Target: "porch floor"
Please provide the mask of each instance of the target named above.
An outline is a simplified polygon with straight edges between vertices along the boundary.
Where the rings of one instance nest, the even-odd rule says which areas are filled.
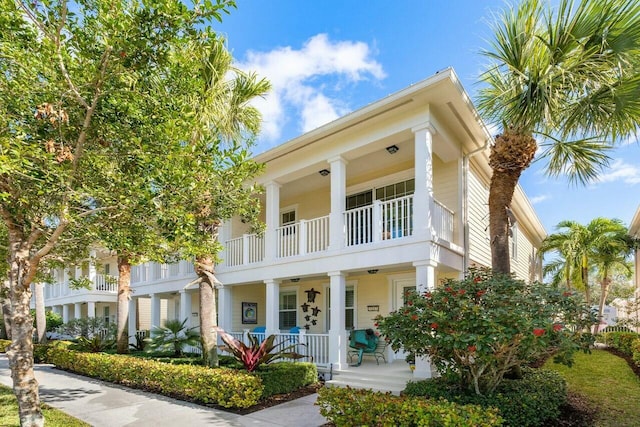
[[[334,370],[332,379],[325,383],[329,386],[346,387],[368,389],[385,392],[390,392],[397,395],[405,388],[407,382],[413,379],[413,374],[410,369],[408,364],[403,360],[395,360],[390,363],[381,362],[378,366],[373,358],[370,360],[365,357],[360,366],[348,366],[339,370]]]

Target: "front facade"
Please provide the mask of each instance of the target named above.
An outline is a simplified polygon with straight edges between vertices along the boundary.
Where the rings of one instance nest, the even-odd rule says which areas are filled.
[[[340,369],[347,365],[348,330],[374,328],[374,318],[400,308],[407,289],[427,290],[436,287],[446,278],[460,278],[470,266],[490,266],[490,247],[488,237],[488,193],[490,174],[487,146],[492,139],[454,73],[449,69],[258,156],[256,160],[267,165],[259,181],[267,189],[262,196],[262,218],[267,228],[262,236],[255,235],[237,218],[225,223],[220,234],[224,247],[216,277],[223,285],[218,290],[218,325],[239,337],[259,327],[267,333],[294,334],[309,347],[316,363]],[[132,268],[133,298],[129,314],[131,334],[171,318],[188,319],[194,327],[198,321],[198,293],[188,285],[195,277],[192,266],[184,261],[174,265],[148,264]],[[541,278],[541,263],[537,250],[546,233],[522,190],[518,186],[511,207],[518,222],[512,227],[511,266],[517,277],[529,281]],[[84,315],[66,293],[54,294],[46,293],[46,304],[70,316]],[[404,358],[404,353],[389,353],[388,359]],[[96,305],[94,315],[103,315]],[[115,259],[103,258],[114,266]]]

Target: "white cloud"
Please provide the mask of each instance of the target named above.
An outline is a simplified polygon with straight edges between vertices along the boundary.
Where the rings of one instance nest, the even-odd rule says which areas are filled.
[[[282,129],[292,116],[295,120],[299,131],[304,132],[315,128],[337,118],[350,110],[339,97],[339,91],[344,85],[372,78],[379,81],[386,76],[381,65],[372,58],[372,49],[365,42],[345,41],[332,42],[325,33],[312,36],[298,51],[289,46],[277,48],[268,52],[249,51],[246,56],[246,60],[238,64],[240,68],[257,72],[261,76],[265,77],[272,83],[272,90],[266,98],[255,103],[262,113],[263,119],[262,137],[271,142],[277,140],[281,135]],[[333,92],[338,93],[333,97],[329,94]]]
[[[597,180],[598,183],[605,183],[618,182],[618,181],[631,185],[640,183],[640,166],[627,163],[620,159],[616,159],[607,171],[600,175]]]
[[[529,199],[532,205],[534,205],[542,202],[550,198],[551,197],[547,194],[542,194],[544,195],[539,195],[531,197]]]

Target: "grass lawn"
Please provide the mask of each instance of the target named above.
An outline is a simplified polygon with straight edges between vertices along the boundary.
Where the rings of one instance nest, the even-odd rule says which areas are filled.
[[[0,426],[7,427],[19,427],[18,406],[15,397],[11,388],[6,386],[0,385]],[[43,404],[42,409],[45,419],[45,423],[47,426],[70,427],[90,427],[90,425],[68,415],[58,410]]]
[[[569,390],[584,396],[598,409],[595,425],[601,427],[635,427],[640,425],[640,380],[623,359],[603,350],[593,350],[592,354],[576,353],[575,364],[571,368],[558,364],[554,364],[552,360],[548,360],[544,367],[558,371],[567,381]]]

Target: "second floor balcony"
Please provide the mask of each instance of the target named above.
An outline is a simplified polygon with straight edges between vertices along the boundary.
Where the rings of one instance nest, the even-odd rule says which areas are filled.
[[[45,285],[45,299],[49,300],[50,299],[60,298],[97,292],[98,293],[111,294],[115,295],[117,292],[117,277],[104,274],[89,275],[87,283],[90,287],[78,286],[73,284],[72,280],[65,280],[63,281]]]

